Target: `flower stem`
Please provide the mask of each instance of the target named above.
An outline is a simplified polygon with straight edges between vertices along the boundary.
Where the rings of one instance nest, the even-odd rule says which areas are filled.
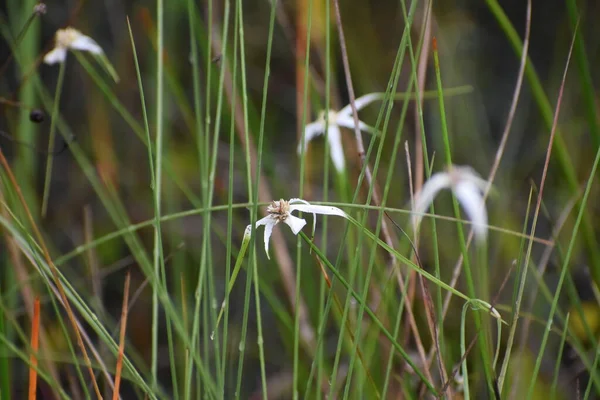
[[[48,203],[53,165],[53,156],[52,156],[56,134],[56,122],[58,119],[60,101],[63,85],[66,66],[65,62],[60,63],[59,72],[55,94],[52,113],[49,139],[48,146],[48,151],[44,184],[44,188],[41,213],[43,218],[45,217]]]

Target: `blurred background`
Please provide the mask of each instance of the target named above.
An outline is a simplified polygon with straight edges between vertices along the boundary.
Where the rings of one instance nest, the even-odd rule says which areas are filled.
[[[117,352],[107,338],[118,342],[126,273],[131,275],[125,353],[132,363],[125,368],[121,390],[123,398],[157,397],[256,398],[418,398],[428,389],[400,356],[390,356],[390,343],[335,279],[330,289],[314,255],[284,227],[275,228],[270,261],[262,251],[262,230],[258,232],[230,295],[226,288],[240,248],[244,228],[270,200],[294,198],[337,203],[375,232],[383,214],[364,208],[344,208],[344,204],[366,204],[371,183],[358,184],[362,168],[352,130],[342,130],[347,168],[341,175],[330,164],[325,139],[311,142],[303,159],[296,152],[304,127],[327,108],[338,110],[350,102],[344,56],[348,61],[355,98],[371,92],[414,93],[393,101],[377,102],[360,111],[360,119],[382,131],[377,135],[363,133],[369,163],[392,220],[409,233],[410,193],[430,175],[422,151],[435,172],[445,169],[444,124],[446,120],[453,164],[471,166],[487,179],[505,131],[509,133],[488,204],[491,229],[485,251],[463,251],[453,219],[424,224],[418,244],[420,266],[449,283],[460,255],[470,254],[476,295],[497,307],[507,322],[515,321],[516,293],[524,291],[515,343],[507,345],[508,326],[498,338],[495,325],[484,318],[490,351],[514,346],[501,398],[547,397],[572,398],[576,389],[595,399],[600,391],[595,355],[600,317],[596,284],[600,279],[600,255],[597,238],[598,186],[594,175],[581,224],[575,224],[600,144],[595,87],[600,36],[595,21],[600,11],[596,1],[534,1],[531,11],[528,62],[521,87],[518,78],[527,21],[527,1],[339,1],[346,51],[341,50],[333,0],[237,1],[166,1],[161,16],[154,1],[48,1],[43,15],[32,14],[36,1],[7,0],[0,5],[0,146],[17,180],[2,174],[3,242],[0,253],[1,336],[0,385],[4,398],[26,398],[30,330],[34,297],[40,298],[44,354],[37,391],[40,398],[95,396],[67,314],[52,287],[53,277],[34,255],[42,249],[15,189],[19,186],[91,342],[108,367],[92,361],[101,393],[111,395]],[[358,276],[352,284],[391,332],[398,313],[397,340],[421,369],[418,347],[433,348],[422,293],[414,273],[395,265],[409,281],[409,295],[396,285],[385,252],[336,219],[317,229],[315,243],[344,276]],[[70,52],[63,66],[43,64],[42,57],[54,47],[54,32],[69,25],[97,41],[120,78],[114,81],[97,58],[83,52]],[[449,374],[461,365],[459,341],[464,301],[453,298],[445,319],[438,313],[445,291],[431,283],[437,317],[444,328],[444,362]],[[478,352],[472,351],[469,385],[474,398],[495,398],[497,391]],[[563,82],[564,91],[538,219],[533,218],[558,97]],[[411,259],[409,240],[388,220],[396,250]],[[440,111],[432,42],[436,38],[445,111]],[[159,246],[153,223],[157,209],[155,194],[160,180],[162,222]],[[438,215],[453,216],[451,196],[443,193],[435,209]],[[259,269],[260,307],[250,286],[252,264]],[[227,294],[226,332],[217,329],[217,315]],[[422,339],[417,339],[401,307],[410,307]],[[448,382],[452,398],[462,398],[459,374]],[[576,25],[578,33],[566,80],[562,79]],[[545,343],[546,318],[556,310],[555,326]],[[434,363],[431,380],[439,391],[445,382]],[[508,118],[516,87],[521,88],[514,118]],[[410,186],[405,144],[409,147],[413,181]],[[422,100],[422,109],[414,95],[417,73]],[[479,332],[468,317],[469,340]],[[529,234],[535,225],[535,238],[528,258]],[[158,159],[162,159],[162,179],[155,177]],[[469,293],[463,275],[456,289]],[[31,121],[36,110],[43,111],[43,121]],[[557,308],[552,307],[554,293],[559,293]],[[363,325],[358,337],[348,333]],[[101,334],[95,320],[107,329]]]

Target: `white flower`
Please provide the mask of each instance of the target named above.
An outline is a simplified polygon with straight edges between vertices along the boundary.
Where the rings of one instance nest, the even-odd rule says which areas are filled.
[[[55,37],[55,45],[54,49],[47,53],[44,57],[44,62],[48,64],[63,63],[66,59],[68,49],[69,50],[75,50],[86,51],[96,55],[104,54],[102,48],[91,38],[82,34],[81,32],[71,27],[66,28],[57,30]]]
[[[341,138],[340,127],[345,127],[350,129],[354,129],[355,125],[352,113],[352,108],[350,104],[338,112],[331,110],[321,112],[317,120],[305,126],[304,140],[298,145],[298,154],[302,154],[302,149],[308,145],[308,143],[316,137],[325,133],[326,123],[326,118],[328,122],[327,138],[330,149],[330,154],[334,165],[337,171],[341,172],[345,170],[345,161]],[[372,93],[363,96],[355,100],[355,104],[357,111],[363,108],[374,101],[385,98],[385,93]],[[359,130],[375,133],[376,129],[368,125],[359,120]]]
[[[415,204],[413,211],[413,223],[415,229],[419,226],[422,216],[427,210],[440,190],[450,188],[465,211],[468,217],[472,222],[475,233],[479,239],[485,240],[487,233],[488,219],[484,201],[481,192],[485,190],[487,185],[487,181],[481,178],[471,167],[465,166],[452,166],[449,171],[434,174],[425,184],[420,192],[416,194]]]
[[[269,259],[269,242],[274,226],[281,222],[287,224],[295,235],[299,233],[307,223],[304,219],[292,215],[292,211],[299,211],[313,214],[313,236],[316,226],[316,214],[333,215],[349,218],[345,212],[338,208],[330,206],[312,205],[304,200],[295,198],[288,201],[282,199],[278,201],[273,201],[267,208],[267,216],[257,221],[255,226],[258,227],[264,224],[265,228],[264,239],[265,251]],[[249,230],[247,226],[246,232]]]

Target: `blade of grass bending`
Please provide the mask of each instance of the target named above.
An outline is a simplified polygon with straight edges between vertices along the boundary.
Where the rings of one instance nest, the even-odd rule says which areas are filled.
[[[368,161],[372,151],[375,147],[376,141],[371,141],[366,153],[361,135],[357,130],[358,120],[353,87],[338,0],[334,0],[334,6],[341,52],[347,89],[349,94],[353,117],[355,124],[355,139],[357,147],[361,170],[354,194],[354,200],[358,195],[365,179],[368,186],[366,204],[370,204],[372,199],[379,212],[377,223],[377,237],[380,229],[385,241],[388,245],[386,249],[392,249],[396,238],[392,239],[393,232],[388,229],[388,222],[383,217],[382,209],[384,200],[380,196],[376,183],[376,177],[384,143],[384,135],[379,143],[373,172]],[[407,43],[408,32],[405,28],[394,66],[394,73],[390,79],[389,86],[389,93],[395,92],[398,84],[399,69],[401,65]],[[356,247],[356,254],[352,257],[354,261],[351,266],[349,284],[353,288],[356,272],[358,268],[359,253],[362,246],[362,235]],[[330,395],[334,395],[331,391],[335,388],[334,384],[337,374],[337,367],[341,353],[338,346],[331,381],[332,381]],[[385,133],[390,116],[392,104],[390,103],[385,116],[383,133]],[[351,297],[347,296],[342,320],[347,318]],[[389,267],[395,268],[395,260],[392,255],[393,251],[387,250],[390,254]],[[416,2],[412,2],[410,16],[411,21],[416,7]],[[365,291],[369,284],[371,274],[364,283]],[[345,397],[349,394],[349,378],[345,391]],[[366,225],[366,213],[363,213],[362,226]],[[378,124],[384,114],[382,109],[378,117]],[[351,353],[351,363],[353,363],[355,351]],[[369,269],[373,268],[374,263],[370,262]],[[342,343],[341,331],[338,343]],[[359,380],[358,387],[363,383]]]
[[[426,379],[424,375],[411,360],[410,357],[403,348],[398,345],[394,338],[377,317],[374,313],[364,302],[364,301],[359,294],[355,292],[345,279],[329,261],[321,251],[304,232],[300,232],[299,234],[321,260],[335,276],[346,289],[351,296],[362,306],[364,307],[365,311],[388,339],[395,349],[415,372],[423,383],[428,387],[432,394],[437,395],[437,392],[433,384]]]
[[[166,290],[157,283],[153,278],[151,263],[138,237],[123,225],[129,226],[128,219],[118,198],[109,195],[104,186],[99,182],[93,166],[77,143],[71,143],[69,147],[78,164],[106,209],[113,223],[124,232],[125,241],[153,288],[160,290],[160,298],[164,306],[172,316],[177,314]],[[86,309],[87,313],[83,315],[88,323],[92,325],[96,332],[103,336],[112,351],[116,354],[117,345],[106,329],[93,318],[93,312],[85,307],[85,305],[75,292],[70,292],[69,297],[74,300],[77,307]],[[203,377],[205,385],[210,391],[214,391],[214,385],[206,370],[204,362],[196,352],[189,355],[194,361]],[[152,397],[153,393],[148,387],[146,383],[149,379],[144,380],[126,356],[125,364],[130,374],[134,377],[136,382]],[[40,96],[46,108],[52,108],[52,100],[41,83],[38,76],[34,74],[33,78]],[[73,133],[63,119],[59,115],[57,126],[63,137],[68,138],[72,137]],[[180,320],[175,318],[175,328],[186,346],[190,345],[189,338]],[[79,63],[88,64],[86,69],[91,75],[95,72],[82,56]],[[114,95],[105,87],[107,95],[112,95],[111,99],[115,99]],[[96,80],[100,87],[104,83]],[[62,278],[65,284],[69,283]],[[122,107],[116,109],[123,111]],[[185,194],[190,196],[190,192]]]
[[[102,92],[113,107],[144,145],[152,149],[151,142],[148,142],[146,131],[120,101],[107,84],[102,79],[100,75],[88,61],[78,53],[75,54],[79,62]],[[201,201],[188,185],[175,171],[173,166],[168,160],[163,160],[165,171],[182,192],[196,208],[201,206]]]
[[[466,326],[466,311],[470,308],[474,311],[484,309],[491,313],[493,308],[487,303],[477,299],[467,301],[463,306],[461,316],[460,344],[462,363],[462,375],[465,382],[464,387],[464,399],[466,400],[470,399],[469,384],[468,380],[467,353],[466,355],[467,350],[465,346]],[[501,320],[496,319],[497,323],[498,347],[499,348],[501,341]],[[479,328],[476,329],[477,335],[486,333]]]
[[[102,397],[92,366],[91,361],[89,357],[78,326],[69,301],[64,290],[64,288],[60,280],[56,266],[52,262],[51,258],[42,236],[35,222],[20,188],[12,171],[5,157],[3,152],[0,147],[0,162],[9,178],[11,183],[17,194],[25,213],[42,249],[44,257],[52,272],[55,283],[60,293],[61,299],[75,333],[78,345],[83,355],[96,395],[100,398]]]
[[[112,65],[105,53],[101,53],[101,54],[94,55],[98,63],[111,77],[115,83],[118,83],[120,79],[115,69]]]
[[[93,248],[130,233],[144,228],[151,227],[154,221],[151,219],[127,226],[126,228],[121,228],[82,245],[77,246],[75,249],[56,258],[55,265],[60,266],[65,264],[72,259]],[[200,214],[206,211],[205,207],[168,214],[162,216],[161,222],[171,221],[191,216]],[[335,207],[363,208],[369,210],[379,210],[379,207],[335,202],[314,202],[315,204],[337,206]],[[509,235],[522,238],[527,238],[530,236],[510,230],[490,226],[490,230]],[[456,222],[457,218],[428,214],[424,214],[432,219],[438,219],[452,222]],[[228,211],[229,205],[227,204],[211,206],[208,211]],[[231,209],[248,209],[252,205],[249,203],[236,203],[231,205]],[[410,211],[388,207],[383,210],[390,213],[410,214]],[[533,237],[534,242],[547,246],[553,244],[549,241],[538,237]],[[271,203],[259,203],[259,206],[266,206]]]
[[[434,36],[432,44],[437,87],[439,94],[439,107],[443,140],[446,165],[449,170],[453,167],[449,134],[445,112],[444,100],[437,40]],[[465,276],[469,295],[474,298],[477,297],[474,280],[463,228],[462,223],[457,223],[456,227],[461,251],[463,258]],[[494,378],[490,369],[491,365],[488,352],[488,336],[485,332],[482,336],[482,340],[478,341],[478,345],[482,358],[482,362],[485,375],[490,391],[493,391],[492,383]],[[452,195],[455,218],[460,218],[460,207],[455,195]],[[477,330],[483,328],[479,314],[475,314],[474,319]],[[486,281],[482,295],[487,298],[489,294]],[[487,269],[487,264],[482,266]]]
[[[528,57],[525,73],[527,77],[531,88],[532,94],[537,104],[547,129],[553,130],[553,112],[552,107],[533,65]],[[554,142],[554,149],[562,172],[569,188],[573,193],[577,193],[579,189],[579,185],[576,172],[573,165],[560,129],[556,128],[556,136]],[[591,223],[592,219],[588,212],[584,210],[585,216],[582,220],[582,231],[587,251],[590,261],[593,278],[596,284],[600,284],[600,250],[597,244],[596,235],[593,227]],[[522,52],[522,44],[518,34],[502,8],[496,0],[485,0],[489,8],[507,37],[519,57]],[[582,208],[583,204],[580,200],[575,208],[579,209]],[[600,143],[600,138],[594,138],[595,143]]]
[[[389,354],[385,371],[385,374],[382,391],[381,392],[382,398],[386,399],[390,397],[388,397],[388,390],[392,376],[394,356],[394,351],[392,350]],[[396,315],[396,320],[394,324],[394,328],[392,333],[393,337],[398,337],[400,331],[402,316],[406,307],[407,292],[406,290],[400,293],[400,303]],[[408,282],[408,278],[404,289],[408,288],[409,280]]]
[[[381,239],[358,223],[358,221],[348,215],[347,219],[354,225],[361,229],[363,233],[370,237],[374,241],[386,251],[394,255],[399,261],[423,276],[436,285],[467,301],[471,300],[471,298],[437,278],[425,270],[421,268],[410,260],[389,246]]]
[[[363,355],[357,338],[361,338],[353,332],[350,321],[346,318],[344,326],[347,332],[353,347],[353,351],[352,358],[355,352],[362,363],[369,382],[372,386],[377,398],[381,398],[381,395],[371,374],[368,368],[368,365]],[[323,279],[333,296],[333,301],[336,308],[339,313],[343,315],[344,311],[338,296],[335,292],[332,291],[332,283],[320,259],[316,257],[316,261],[318,262]],[[362,321],[362,316],[360,316],[355,320]],[[347,376],[351,376],[350,372],[348,372]],[[347,397],[347,393],[345,393],[343,397]],[[360,325],[360,321],[359,323],[356,325]]]
[[[28,232],[20,219],[9,208],[4,192],[0,190],[0,201],[4,206],[0,211],[0,218],[6,225],[13,224],[12,228],[3,228],[3,234],[9,259],[12,267],[3,269],[3,288],[18,288],[18,290],[10,290],[0,297],[0,332],[7,338],[17,339],[22,343],[27,343],[27,336],[20,330],[21,325],[17,323],[8,310],[16,310],[20,301],[26,307],[28,316],[32,321],[36,318],[34,313],[35,305],[34,291],[39,293],[39,288],[34,290],[30,281],[29,273],[24,261],[27,256],[27,251],[23,251],[24,240],[19,239],[19,234]],[[47,371],[52,381],[48,381],[55,397],[60,396],[54,386],[59,386],[59,381],[56,363],[46,357],[42,357],[43,367]],[[11,361],[10,357],[3,357],[1,373],[2,382],[0,386],[10,393],[11,389]],[[49,347],[47,331],[40,327],[38,335],[43,354],[47,354]],[[55,298],[50,296],[54,314],[61,316],[60,308],[56,303]],[[86,382],[77,362],[74,369],[81,383]],[[73,348],[71,339],[66,341],[71,356],[74,361],[77,357]],[[5,188],[8,192],[9,197],[17,197],[9,184]],[[59,317],[58,324],[63,327],[63,318]],[[6,183],[7,177],[2,173],[2,180]],[[43,280],[47,286],[47,280]],[[16,237],[15,232],[19,232]]]
[[[533,395],[534,385],[538,375],[551,326],[558,306],[558,302],[563,283],[568,270],[568,264],[569,264],[579,228],[582,223],[583,217],[586,212],[585,208],[600,159],[600,147],[599,147],[589,176],[575,223],[573,229],[567,252],[562,266],[560,275],[551,306],[551,308],[535,365],[532,375],[532,380],[528,392],[528,400]],[[557,130],[558,116],[561,104],[567,73],[571,58],[578,30],[576,29],[572,39],[563,75],[563,77],[557,101],[556,110],[554,116],[553,128],[551,132],[548,154],[551,152],[552,140]],[[545,168],[547,168],[547,161]]]
[[[408,15],[406,19],[403,34],[399,46],[399,53],[390,79],[392,91],[386,94],[384,105],[378,117],[378,123],[384,115],[382,132],[375,159],[372,172],[372,179],[376,182],[385,145],[392,108],[394,104],[392,100],[400,80],[401,68],[407,48],[411,46],[411,31],[417,3],[413,1]],[[377,237],[381,231],[387,243],[397,241],[386,234],[385,225],[389,220],[384,220],[384,211],[391,186],[391,180],[395,169],[389,168],[380,202],[374,201],[378,212],[375,233]],[[408,101],[404,101],[402,107],[394,142],[392,154],[389,160],[390,165],[394,165],[398,154],[399,144],[401,140],[409,103]],[[412,309],[406,308],[408,315],[408,322],[412,331],[421,363],[426,366],[426,357],[422,340],[418,331]],[[375,265],[377,247],[372,247],[362,292],[365,299],[370,288],[370,281]],[[351,384],[356,351],[354,349],[349,363],[345,389],[345,399],[350,395]],[[371,196],[376,200],[375,188],[370,185],[366,203],[369,204]],[[404,291],[404,278],[398,273],[396,277],[401,291]],[[407,88],[407,93],[411,93],[414,85],[414,78],[410,76]],[[361,321],[364,314],[364,307],[360,306],[358,311],[357,320]],[[434,381],[429,369],[425,366],[424,373],[429,381]],[[361,337],[362,324],[357,324],[355,337]],[[396,261],[391,262],[388,266],[388,270],[394,270]],[[362,380],[358,380],[356,387],[360,392]],[[368,365],[363,366],[369,377]]]
[[[420,140],[420,143],[416,142],[416,153],[417,161],[424,165],[417,165],[416,189],[420,191],[423,181],[423,173],[428,180],[432,173],[433,157],[430,163],[425,130],[425,125],[423,109],[423,100],[425,97],[425,93],[418,93],[424,83],[420,81],[419,75],[422,71],[417,71],[417,62],[411,40],[408,47],[411,65],[412,77],[417,84],[416,91],[416,105],[418,130],[415,141]],[[428,355],[428,365],[436,352],[441,376],[442,379],[447,378],[443,363],[443,353],[445,349],[444,342],[444,317],[441,288],[436,285],[435,296],[435,303],[439,324],[437,327],[437,337],[434,337],[434,346],[432,346]],[[438,238],[436,219],[431,217],[432,239],[434,271],[436,278],[440,279],[441,275]],[[429,46],[425,41],[431,41],[431,31],[427,36],[425,31],[431,23],[432,13],[432,3],[428,2],[425,12],[429,14],[429,20],[423,24],[423,30],[420,37],[418,47],[422,51],[429,51]],[[419,236],[415,232],[415,249],[419,246]],[[406,6],[402,3],[403,17],[407,20]],[[411,209],[414,205],[414,192],[411,191]],[[435,215],[435,206],[431,203],[431,213]],[[422,54],[420,58],[424,57],[428,59],[429,55]],[[444,95],[448,94],[448,90],[443,90]],[[436,89],[437,96],[439,101],[439,91]],[[447,395],[452,395],[450,390]]]
[[[524,248],[525,241],[523,238],[520,243],[519,256],[517,262],[521,269],[521,273],[519,275],[518,286],[515,286],[512,302],[514,304],[511,316],[510,329],[503,361],[500,372],[498,376],[498,387],[501,393],[502,393],[505,378],[508,370],[508,366],[511,359],[511,354],[517,327],[517,322],[519,317],[522,298],[524,291],[529,261],[529,257],[525,256],[523,261],[522,257]],[[528,225],[533,189],[533,187],[529,193],[528,204],[524,220],[523,231],[525,233]],[[534,232],[532,231],[530,237],[532,237]],[[528,243],[532,243],[530,239]]]
[[[77,143],[71,143],[70,148],[80,167],[96,192],[110,216],[112,221],[121,229],[125,229],[125,241],[142,270],[155,290],[160,290],[160,298],[163,306],[171,316],[178,315],[165,289],[154,278],[151,262],[137,236],[123,226],[130,226],[127,216],[118,198],[113,194],[109,195],[102,184],[98,180],[93,167]],[[206,372],[203,361],[197,353],[192,353],[191,357],[198,366],[205,378],[205,384],[209,380],[206,387],[213,391],[214,386]],[[131,363],[126,357],[126,365],[129,370],[137,379],[137,383],[147,390],[146,383],[138,374]],[[184,342],[189,346],[189,339],[180,320],[177,320],[175,326],[178,333]],[[63,120],[59,118],[58,128],[66,138],[72,136],[72,132]],[[103,326],[92,320],[95,330],[103,335],[108,335]],[[105,336],[114,353],[118,346],[110,336]],[[39,90],[46,105],[50,100],[44,90]],[[85,319],[90,322],[89,315]],[[147,393],[152,395],[152,391]]]

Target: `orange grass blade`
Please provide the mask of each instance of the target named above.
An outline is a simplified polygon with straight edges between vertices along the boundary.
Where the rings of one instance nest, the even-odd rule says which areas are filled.
[[[36,400],[37,384],[37,369],[38,362],[37,355],[39,348],[39,340],[40,318],[40,302],[39,297],[35,297],[31,335],[31,350],[29,374],[29,400]]]
[[[128,311],[128,304],[130,281],[130,272],[128,272],[126,276],[124,288],[124,296],[122,308],[121,319],[120,335],[119,342],[119,349],[116,367],[115,380],[115,385],[113,395],[113,400],[119,400],[119,391],[121,379],[122,367],[123,360],[124,356],[125,338],[126,327]]]
[[[59,292],[60,297],[76,336],[78,346],[81,350],[90,375],[90,376],[97,398],[103,399],[92,367],[91,361],[88,355],[78,324],[63,286],[60,280],[57,268],[53,262],[43,237],[33,217],[12,170],[1,148],[0,149],[0,163],[4,168],[9,180],[15,191],[33,230],[48,266],[51,270],[56,287]]]

